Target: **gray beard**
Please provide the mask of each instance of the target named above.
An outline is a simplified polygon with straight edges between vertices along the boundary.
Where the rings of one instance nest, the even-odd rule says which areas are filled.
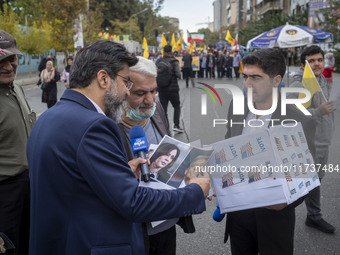
[[[104,101],[106,109],[106,115],[117,123],[121,123],[123,113],[123,109],[122,104],[124,100],[117,96],[117,84],[112,81],[109,91],[107,91],[104,97]]]
[[[136,110],[138,113],[139,114],[147,119],[152,117],[154,113],[154,108],[156,108],[156,104],[154,101],[153,106],[153,108],[146,111],[140,111],[139,107],[145,107],[145,104],[143,103],[138,106]],[[125,111],[127,116],[129,114],[132,109],[130,105],[129,105],[127,101],[124,101],[123,104],[123,108]]]

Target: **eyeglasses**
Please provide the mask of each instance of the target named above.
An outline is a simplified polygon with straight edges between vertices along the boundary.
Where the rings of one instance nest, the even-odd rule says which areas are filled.
[[[133,86],[134,84],[134,82],[129,79],[131,78],[127,78],[118,74],[116,75],[120,77],[123,79],[123,80],[125,84],[125,85],[129,91]]]

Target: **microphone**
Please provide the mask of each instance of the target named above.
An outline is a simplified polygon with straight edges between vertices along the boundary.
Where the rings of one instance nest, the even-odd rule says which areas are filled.
[[[146,159],[146,151],[148,151],[148,145],[144,130],[142,127],[137,125],[138,126],[133,126],[130,130],[130,138],[132,149],[135,155],[144,159]],[[149,168],[147,162],[145,163],[140,165],[140,167],[142,175],[142,179],[145,183],[150,181],[150,175]]]
[[[214,212],[212,218],[213,216],[213,219],[217,222],[221,222],[225,216],[225,214],[221,214],[220,209],[218,204],[215,206],[217,207]]]

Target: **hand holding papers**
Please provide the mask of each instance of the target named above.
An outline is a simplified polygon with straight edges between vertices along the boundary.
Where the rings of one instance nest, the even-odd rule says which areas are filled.
[[[208,173],[200,172],[195,172],[195,168],[201,169],[201,166],[204,166],[212,152],[212,149],[203,149],[194,147],[167,136],[165,136],[157,147],[151,144],[149,150],[154,150],[150,158],[150,171],[151,181],[147,183],[143,182],[140,182],[140,186],[156,189],[173,189],[180,188],[192,183],[198,184],[202,189],[205,199],[208,195],[210,187],[210,178]],[[163,221],[152,222],[148,227],[148,233],[151,235],[161,231],[161,230],[173,225],[179,220],[177,219],[170,219]]]
[[[209,177],[208,173],[201,170],[208,160],[212,152],[212,149],[204,149],[192,146],[167,136],[165,136],[162,140],[159,145],[150,158],[151,166],[150,165],[151,178],[158,181],[160,189],[165,184],[171,187],[176,188],[184,187],[186,185],[190,182],[190,178],[196,178]]]
[[[313,169],[313,159],[308,148],[306,139],[301,125],[300,123],[295,127],[286,128],[281,126],[272,127],[268,130],[259,132],[255,134],[238,136],[212,144],[214,150],[207,164],[211,169],[210,174],[217,197],[220,208],[222,213],[282,204],[290,204],[306,194],[311,190],[320,184],[317,174]],[[270,209],[279,209],[275,206]]]
[[[196,178],[190,179],[189,185],[190,184],[195,183],[199,185],[201,188],[206,199],[209,194],[210,186],[210,179],[208,177],[204,177],[202,178]]]

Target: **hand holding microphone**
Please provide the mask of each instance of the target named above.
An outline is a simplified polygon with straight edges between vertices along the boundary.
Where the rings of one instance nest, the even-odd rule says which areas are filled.
[[[148,165],[146,160],[146,156],[148,149],[148,145],[144,130],[141,126],[135,126],[130,129],[130,134],[129,132],[132,149],[134,153],[138,157],[145,159],[145,163],[140,164],[140,167],[142,175],[142,180],[145,182],[149,182],[150,178],[150,174]]]
[[[138,157],[139,158],[135,158],[129,161],[128,164],[138,180],[140,179],[140,165],[146,163],[147,161],[148,165],[150,163],[146,160],[142,158]]]

